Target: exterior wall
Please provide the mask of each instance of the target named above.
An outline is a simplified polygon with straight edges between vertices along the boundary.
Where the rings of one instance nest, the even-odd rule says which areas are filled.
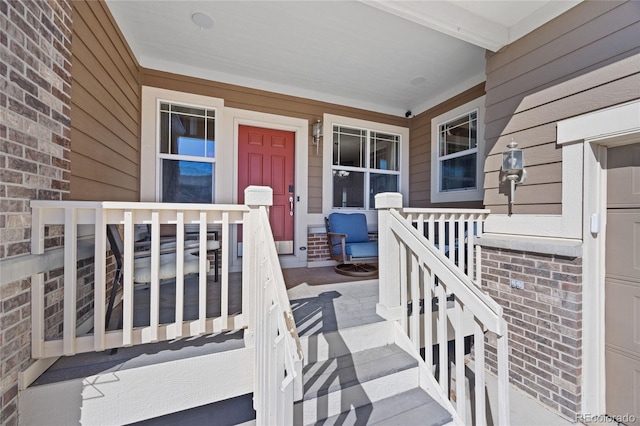
[[[436,117],[480,97],[485,95],[484,82],[442,103],[437,106],[410,119],[410,152],[409,207],[433,207],[442,208],[446,207],[463,208],[482,208],[482,202],[446,203],[440,203],[432,204],[430,200],[431,194],[431,144],[432,140],[431,129],[431,120]]]
[[[509,347],[510,381],[536,399],[573,420],[580,411],[582,388],[582,259],[501,249],[483,248],[483,288],[504,308],[504,315],[509,327]],[[487,343],[492,355],[487,360],[487,365],[496,372],[497,364],[495,341]],[[524,289],[511,288],[510,279],[524,282]]]
[[[104,2],[73,2],[73,41],[72,45],[73,65],[71,96],[71,198],[77,200],[139,201],[140,142],[140,106],[141,90],[139,82],[139,65]]]
[[[309,126],[322,118],[324,113],[346,116],[359,119],[400,126],[407,127],[408,123],[407,119],[353,108],[252,89],[206,80],[147,69],[142,68],[142,85],[224,99],[224,106],[228,107],[305,119],[309,121]],[[322,213],[323,190],[322,185],[323,157],[324,139],[317,154],[310,136],[308,143],[308,213]]]
[[[69,198],[70,159],[71,34],[72,4],[65,0],[54,0],[47,2],[0,2],[0,17],[3,26],[0,36],[0,87],[0,141],[2,148],[0,154],[0,259],[27,254],[30,250],[30,234],[31,218],[29,201],[33,199],[61,200]],[[26,278],[12,283],[3,283],[0,287],[0,387],[1,402],[0,413],[0,425],[17,425],[18,372],[30,363],[30,280]],[[54,240],[47,241],[47,246],[57,245],[58,241],[54,235]]]
[[[577,414],[592,409],[589,395],[598,395],[601,391],[585,378],[597,355],[585,352],[583,347],[598,347],[592,328],[582,328],[589,318],[600,314],[583,309],[583,301],[597,296],[585,292],[588,287],[593,292],[597,277],[585,275],[594,268],[578,257],[570,258],[535,252],[555,253],[573,244],[579,257],[587,238],[583,233],[581,200],[563,205],[563,197],[581,189],[583,164],[562,163],[563,151],[576,146],[568,144],[563,147],[557,144],[557,123],[565,119],[638,99],[640,95],[640,2],[583,2],[547,24],[494,54],[488,54],[487,63],[485,134],[486,138],[485,187],[484,205],[492,211],[489,233],[481,238],[486,265],[485,287],[503,307],[510,327],[510,377],[512,382],[546,405],[575,421]],[[528,176],[525,183],[517,186],[512,214],[508,215],[508,189],[500,177],[501,155],[512,138],[523,148]],[[563,177],[569,171],[580,174],[575,185],[563,189]],[[525,290],[512,289],[508,281],[513,278],[525,282]],[[550,222],[562,224],[562,230],[544,226]],[[520,248],[527,251],[512,251],[497,247]],[[577,212],[576,217],[568,216],[572,210]]]
[[[500,184],[501,153],[513,138],[523,148],[528,175],[525,183],[517,187],[513,213],[544,214],[561,214],[562,189],[561,174],[561,149],[556,146],[556,121],[636,99],[640,90],[640,68],[638,60],[640,21],[640,2],[624,2],[584,2],[526,36],[487,58],[486,105],[485,133],[487,158],[485,165],[485,206],[495,213],[507,213],[508,194],[506,183]]]

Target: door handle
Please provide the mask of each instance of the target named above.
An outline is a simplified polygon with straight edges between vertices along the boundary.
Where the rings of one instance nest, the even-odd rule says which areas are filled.
[[[289,197],[290,207],[290,216],[293,216],[294,214],[294,197],[292,196]]]

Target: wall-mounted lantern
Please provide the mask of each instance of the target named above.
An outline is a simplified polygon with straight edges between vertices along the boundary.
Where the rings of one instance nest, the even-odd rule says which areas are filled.
[[[323,135],[323,126],[320,120],[318,119],[316,123],[313,124],[312,129],[313,143],[316,147],[316,154],[318,154],[319,150],[320,140]]]
[[[522,149],[518,149],[515,147],[519,144],[513,140],[506,146],[510,149],[503,152],[503,156],[502,171],[506,174],[506,178],[510,181],[510,204],[514,204],[514,199],[515,185],[518,184],[523,183],[526,178],[526,174],[523,151]]]

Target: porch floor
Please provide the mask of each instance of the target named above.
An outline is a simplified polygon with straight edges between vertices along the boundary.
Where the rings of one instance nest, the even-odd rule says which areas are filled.
[[[282,270],[300,336],[309,335],[383,321],[375,312],[378,295],[378,280],[361,280],[336,274],[332,267],[320,268],[298,268]],[[114,355],[109,352],[81,354],[73,357],[63,357],[35,381],[33,385],[43,384],[157,363],[243,347],[244,343],[242,330],[177,341],[151,344],[119,349]],[[251,395],[240,397],[145,421],[144,424],[163,425],[181,425],[208,424],[215,420],[216,424],[227,425],[251,423],[255,415],[251,409]],[[556,426],[573,424],[546,408],[522,391],[511,386],[511,424],[515,426]],[[230,306],[239,306],[239,291],[241,279],[240,273],[230,274]],[[497,386],[491,375],[487,375],[488,392],[490,400],[495,398]],[[166,304],[166,314],[170,317],[175,299],[171,300],[170,294],[164,294],[161,302]],[[187,300],[186,304],[197,309],[197,291],[195,300]],[[116,324],[120,314],[116,309],[111,322]],[[215,294],[210,301],[210,308],[215,310],[216,302]],[[148,321],[143,314],[136,321]],[[210,283],[214,286],[213,277],[209,277]],[[244,412],[245,416],[238,416],[239,411]],[[185,316],[190,315],[185,306]]]

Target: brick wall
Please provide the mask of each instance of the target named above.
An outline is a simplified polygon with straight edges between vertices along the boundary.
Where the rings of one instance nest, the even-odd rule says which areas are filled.
[[[326,233],[308,233],[307,252],[307,262],[316,262],[321,261],[330,260],[330,254],[328,245],[327,241],[327,237]]]
[[[310,263],[331,260],[329,247],[326,233],[308,233],[307,252],[307,262]],[[369,241],[377,241],[378,237],[378,233],[369,233]]]
[[[502,306],[509,329],[509,343],[510,381],[539,401],[573,420],[580,409],[581,400],[582,348],[582,259],[483,247],[483,288]],[[495,371],[496,363],[496,350],[494,342],[489,339],[487,365]],[[511,279],[524,282],[524,289],[516,289],[511,286]]]
[[[0,259],[26,254],[30,252],[30,233],[31,219],[29,201],[33,199],[59,200],[68,198],[69,190],[71,63],[71,2],[66,0],[36,1],[12,1],[0,0],[0,19],[2,30],[0,34]],[[1,408],[0,425],[17,424],[17,373],[30,362],[30,281],[26,279],[2,285],[0,289],[0,356],[1,360],[0,381]],[[58,241],[48,241],[48,247]]]

